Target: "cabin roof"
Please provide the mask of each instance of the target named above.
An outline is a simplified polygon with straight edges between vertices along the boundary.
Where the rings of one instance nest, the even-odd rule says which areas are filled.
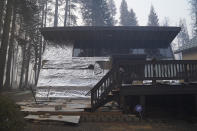
[[[93,47],[107,48],[107,47],[111,48],[115,47],[116,48],[165,48],[169,46],[169,45],[174,39],[180,31],[182,29],[179,27],[163,27],[141,26],[118,26],[106,27],[84,26],[77,26],[73,27],[46,27],[41,29],[41,32],[45,39],[49,41],[53,41],[57,44],[64,44],[68,43],[64,41],[74,41],[74,44],[75,48],[95,48]]]

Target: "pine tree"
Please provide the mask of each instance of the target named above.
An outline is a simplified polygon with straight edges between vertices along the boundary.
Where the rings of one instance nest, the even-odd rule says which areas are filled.
[[[122,0],[120,8],[120,24],[123,26],[128,26],[129,24],[129,13],[127,3],[125,0]]]
[[[150,15],[149,13],[148,22],[148,26],[159,26],[159,20],[157,15],[153,6],[151,6]]]
[[[6,0],[1,0],[0,3],[0,39],[1,37],[2,27],[3,23],[4,9],[4,7]]]
[[[43,44],[40,33],[39,29],[45,26],[47,22],[47,16],[46,11],[48,11],[47,0],[4,0],[6,7],[6,11],[2,14],[4,14],[3,19],[1,22],[5,22],[3,26],[2,43],[0,50],[0,88],[1,90],[3,86],[7,88],[13,86],[13,81],[18,82],[17,76],[21,76],[20,85],[21,88],[23,84],[26,87],[28,87],[29,80],[28,76],[29,76],[29,63],[35,64],[35,83],[38,78],[39,74],[39,70],[41,66],[41,57],[43,49]],[[4,81],[4,77],[6,78],[5,85],[3,85]],[[18,50],[22,47],[22,52]],[[19,85],[16,84],[15,87]],[[4,66],[7,64],[7,67]],[[32,60],[35,59],[35,61]],[[21,56],[22,53],[22,58]],[[22,69],[21,67],[22,64]],[[6,70],[6,75],[5,73]]]
[[[116,17],[117,10],[116,7],[114,0],[108,0],[108,7],[112,17],[113,25],[116,25],[117,23],[117,21],[115,17]]]
[[[59,5],[58,0],[56,0],[55,7],[54,21],[54,27],[57,27],[58,25],[58,11],[59,7],[58,9]]]
[[[68,16],[68,14],[69,10],[68,12],[69,8],[69,4],[70,0],[66,0],[65,9],[64,23],[64,26],[67,26]]]
[[[189,36],[187,28],[186,21],[185,19],[180,19],[179,24],[180,28],[181,26],[181,31],[178,35],[177,37],[178,39],[178,45],[179,47],[185,45],[189,43]]]
[[[15,34],[16,26],[16,19],[17,9],[16,11],[17,7],[17,1],[15,0],[14,2],[13,13],[11,30],[11,34],[9,43],[8,56],[7,65],[6,72],[6,76],[5,87],[10,88],[11,88],[11,80],[10,82],[11,75],[10,77],[11,73],[10,71],[11,69],[11,63],[13,51],[14,43]]]
[[[150,15],[149,13],[148,22],[148,26],[159,26],[159,20],[157,15],[153,6],[151,6]],[[145,51],[148,56],[150,56],[154,57],[154,58],[162,56],[161,55],[159,49],[146,49]]]
[[[81,1],[82,9],[81,8],[82,12],[83,19],[86,25],[97,26],[111,26],[113,24],[113,20],[111,14],[109,10],[108,5],[106,0],[81,0],[80,3]]]
[[[4,81],[4,74],[6,62],[6,57],[9,39],[9,36],[11,21],[13,6],[13,0],[8,0],[7,3],[6,8],[6,12],[5,21],[4,19],[5,23],[3,28],[2,43],[1,41],[0,56],[0,62],[1,60],[0,65],[0,89],[2,89]]]
[[[169,21],[170,21],[168,17],[164,17],[163,23],[162,26],[169,26]]]
[[[192,16],[194,23],[193,27],[194,25],[193,31],[195,36],[197,36],[197,0],[189,0],[189,1],[191,5],[192,11],[192,15],[194,16]]]
[[[110,11],[106,0],[101,0],[101,6],[100,4],[101,13],[101,17],[103,20],[101,21],[105,21],[104,22],[103,26],[112,26],[113,24],[113,18]]]
[[[124,0],[122,0],[122,2],[120,8],[120,24],[123,26],[137,26],[138,24],[137,18],[135,12],[134,13],[133,9],[129,9],[131,10],[129,12],[128,9],[127,2]]]
[[[129,26],[137,26],[138,24],[137,18],[135,13],[132,8],[129,13]]]
[[[76,3],[80,2],[77,0],[67,0],[65,1],[64,16],[64,26],[76,25],[77,23],[77,17],[74,13],[74,12],[76,9]]]
[[[43,49],[43,44],[39,28],[44,27],[44,17],[45,11],[44,6],[46,1],[42,0],[39,1],[35,0],[30,0],[32,1],[26,0],[20,0],[20,11],[17,12],[19,12],[20,24],[19,34],[16,39],[17,40],[19,45],[18,46],[22,47],[22,62],[21,60],[22,66],[20,76],[20,84],[19,88],[26,87],[28,87],[27,83],[28,81],[29,68],[30,60],[34,58],[35,60],[34,62],[31,60],[33,65],[34,63],[35,64],[34,68],[35,74],[34,73],[35,79],[35,84],[37,80],[39,75],[39,71],[41,66],[41,57]]]

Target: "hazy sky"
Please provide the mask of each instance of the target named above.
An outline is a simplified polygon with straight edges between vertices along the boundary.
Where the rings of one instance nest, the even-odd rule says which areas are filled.
[[[170,21],[170,25],[174,26],[178,25],[180,17],[181,18],[185,18],[188,26],[189,32],[191,34],[192,25],[191,14],[190,4],[187,2],[190,0],[126,0],[128,4],[128,9],[133,8],[133,9],[135,12],[138,19],[139,24],[143,26],[143,25],[147,25],[148,17],[150,10],[151,3],[154,6],[155,10],[156,11],[160,21],[159,20],[160,24],[162,24],[165,17],[168,17]],[[116,3],[117,8],[119,9],[120,5],[120,4],[122,0],[114,0]],[[119,11],[118,12],[119,14]]]

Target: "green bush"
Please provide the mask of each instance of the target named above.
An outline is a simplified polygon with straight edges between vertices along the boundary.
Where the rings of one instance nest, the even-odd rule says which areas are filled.
[[[7,97],[0,95],[0,131],[22,131],[24,128],[24,119],[22,114],[16,104],[11,100]]]

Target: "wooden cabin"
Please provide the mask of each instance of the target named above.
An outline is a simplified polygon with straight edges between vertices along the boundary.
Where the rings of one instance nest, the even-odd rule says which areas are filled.
[[[192,39],[191,39],[189,43],[187,43],[183,44],[180,48],[179,46],[179,49],[175,51],[175,54],[180,54],[181,55],[183,60],[197,60],[197,38],[195,37]]]
[[[127,27],[120,26],[116,27],[66,27],[44,28],[40,30],[46,41],[59,45],[73,44],[73,50],[72,57],[100,57],[107,56],[111,57],[111,61],[108,64],[109,71],[90,91],[87,95],[91,95],[91,111],[95,111],[100,107],[111,101],[116,101],[125,112],[132,109],[136,104],[140,104],[144,106],[150,104],[150,106],[153,102],[161,104],[157,99],[165,96],[168,98],[168,102],[172,100],[170,97],[177,96],[179,102],[181,102],[185,95],[195,101],[197,106],[197,84],[195,83],[197,80],[197,61],[174,60],[173,54],[170,45],[181,29],[178,27],[147,27],[135,26]],[[172,81],[177,81],[179,82],[172,83]],[[155,100],[155,96],[157,96]]]
[[[50,41],[54,41],[55,44],[63,45],[72,43],[74,45],[73,52],[73,57],[95,57],[110,56],[116,54],[132,55],[133,54],[146,54],[147,58],[151,58],[155,57],[158,59],[173,59],[173,56],[170,44],[177,34],[181,28],[175,27],[137,27],[121,27],[69,27],[63,28],[65,27],[51,28],[44,28],[41,30],[45,40]]]

